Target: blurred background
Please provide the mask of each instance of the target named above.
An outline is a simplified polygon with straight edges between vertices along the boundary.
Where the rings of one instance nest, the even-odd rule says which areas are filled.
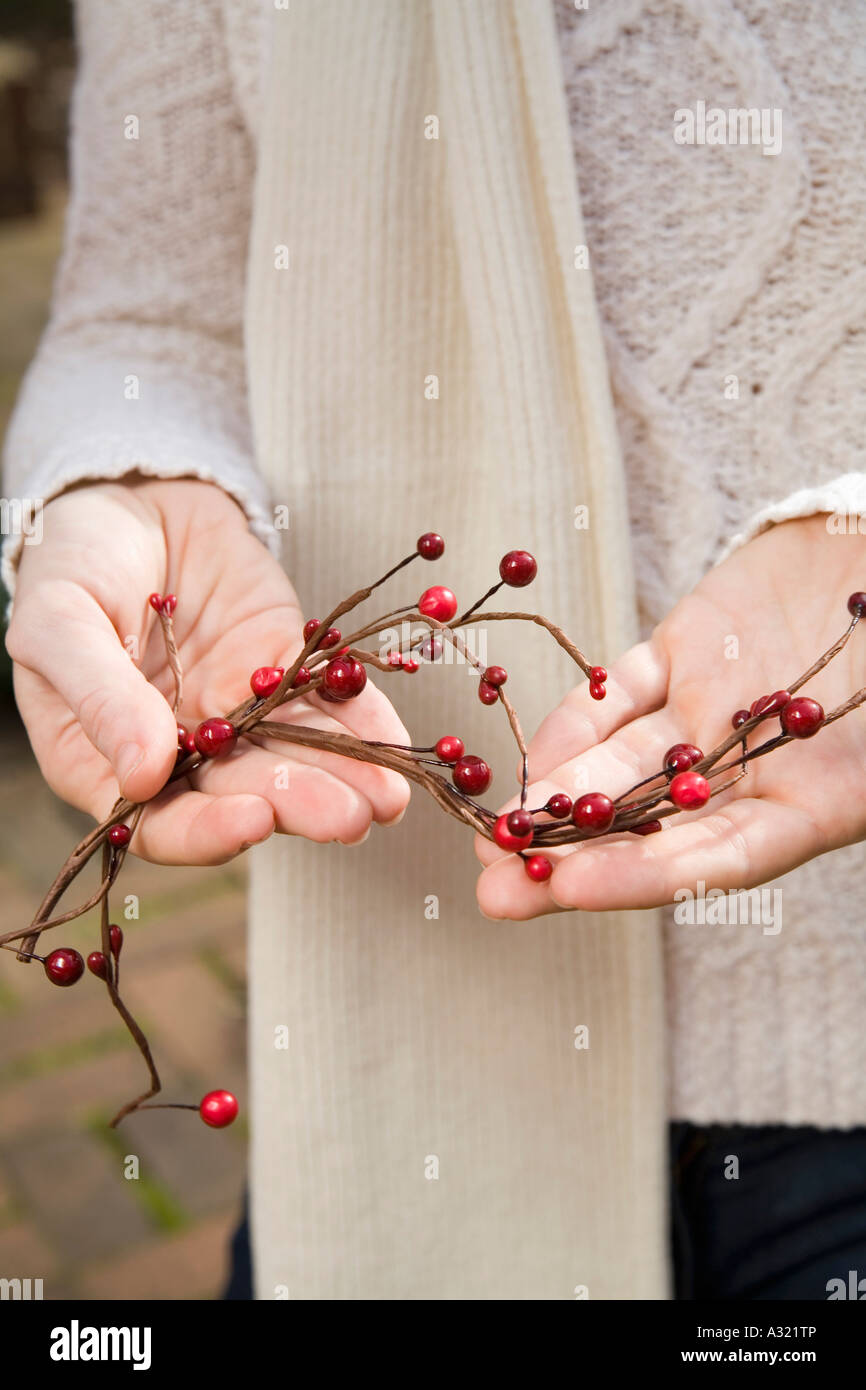
[[[50,986],[40,966],[19,964],[11,952],[0,952],[0,1279],[42,1279],[44,1299],[190,1299],[219,1297],[226,1278],[229,1236],[238,1219],[245,1171],[244,869],[168,869],[128,860],[113,911],[125,932],[123,996],[149,1036],[167,1099],[196,1102],[215,1086],[233,1090],[241,1102],[241,1117],[229,1131],[211,1131],[192,1113],[165,1111],[131,1117],[115,1132],[106,1123],[121,1104],[146,1087],[145,1066],[99,982],[88,974],[69,991]],[[66,195],[66,146],[68,106],[75,64],[71,0],[0,0],[0,439],[5,433],[20,382],[48,315],[54,266],[60,250]],[[41,778],[13,702],[10,664],[3,646],[0,661],[0,916],[4,931],[29,921],[55,873],[91,822],[54,798]],[[95,913],[69,926],[52,945],[73,945],[85,955],[100,944]],[[139,1158],[139,1178],[124,1177],[129,1154]],[[84,875],[71,892],[86,896]]]

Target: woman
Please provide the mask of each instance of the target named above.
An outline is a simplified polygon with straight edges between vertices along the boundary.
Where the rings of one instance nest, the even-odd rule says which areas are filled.
[[[864,17],[853,3],[834,9],[832,43],[817,3],[771,18],[760,5],[627,4],[584,12],[549,0],[173,5],[80,0],[81,69],[73,122],[73,202],[51,324],[22,394],[7,448],[7,492],[47,499],[42,546],[7,545],[6,576],[17,585],[9,638],[20,705],[44,773],[59,794],[101,816],[118,792],[141,800],[158,792],[174,759],[174,719],[142,674],[169,689],[153,631],[135,668],[117,638],[140,632],[143,594],[174,589],[190,719],[230,709],[253,667],[292,656],[304,621],[389,566],[431,527],[447,537],[445,581],[471,600],[488,587],[502,551],[524,545],[541,561],[532,609],[555,616],[611,674],[607,700],[596,707],[535,632],[487,634],[527,727],[547,717],[532,747],[532,775],[561,789],[622,790],[680,737],[711,747],[737,707],[793,678],[842,630],[847,594],[863,587],[863,540],[827,530],[827,514],[866,510],[857,421],[863,274],[856,266],[866,189],[855,147],[821,111],[861,106]],[[466,836],[427,804],[351,853],[308,842],[355,842],[403,813],[406,787],[376,769],[256,749],[195,775],[193,788],[156,802],[137,833],[137,853],[172,862],[219,862],[253,843],[250,915],[253,1237],[258,1298],[667,1298],[667,1116],[680,1122],[677,1145],[712,1156],[703,1183],[680,1186],[680,1296],[825,1297],[823,1255],[840,1273],[864,1253],[857,1227],[779,1258],[772,1181],[747,1161],[768,1127],[788,1126],[807,1179],[821,1172],[825,1148],[861,1144],[864,1119],[862,1013],[866,983],[858,905],[863,722],[855,716],[756,767],[719,810],[664,834],[569,855],[547,886],[529,885],[512,862],[485,868],[474,914]],[[426,741],[456,731],[497,766],[504,800],[515,758],[501,720],[477,705],[460,673],[433,669],[365,691],[343,722],[366,737]],[[784,929],[682,927],[656,910],[682,888],[749,886],[784,874]],[[701,100],[784,113],[782,151],[678,143],[674,113]],[[863,684],[863,652],[853,641],[815,692],[833,704]],[[740,1253],[757,1209],[768,1267],[756,1269]],[[267,549],[288,509],[282,556],[292,584]],[[313,701],[294,717],[330,726],[334,716]],[[730,1154],[750,1181],[717,1181]]]

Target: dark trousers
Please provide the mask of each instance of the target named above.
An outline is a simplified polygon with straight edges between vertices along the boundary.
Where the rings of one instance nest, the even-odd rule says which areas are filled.
[[[681,1300],[827,1300],[829,1281],[842,1279],[846,1286],[866,1277],[866,1129],[820,1130],[809,1127],[696,1126],[680,1122],[671,1126],[672,1228],[676,1299]]]
[[[671,1209],[675,1299],[680,1300],[826,1300],[830,1280],[841,1280],[847,1289],[864,1279],[863,1296],[866,1300],[866,1129],[820,1131],[813,1128],[726,1126],[697,1127],[684,1122],[671,1125]],[[244,1300],[253,1298],[247,1210],[232,1242],[232,1271],[224,1298]]]

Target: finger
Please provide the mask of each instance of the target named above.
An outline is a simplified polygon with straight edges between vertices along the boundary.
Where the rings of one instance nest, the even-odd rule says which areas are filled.
[[[480,874],[476,889],[478,905],[483,915],[494,920],[524,920],[565,910],[553,901],[547,884],[533,882],[527,875],[519,856],[507,855]],[[558,857],[554,851],[544,851],[553,862]]]
[[[206,765],[194,773],[195,785],[210,794],[230,797],[245,793],[253,794],[269,804],[278,831],[323,843],[336,840],[346,844],[355,844],[366,838],[375,815],[374,804],[359,786],[315,762],[316,750],[299,749],[285,744],[279,745],[276,751],[247,744],[239,754]],[[294,756],[296,751],[315,755],[310,762]],[[341,768],[352,760],[334,758]]]
[[[599,911],[654,907],[672,903],[678,890],[692,889],[699,880],[719,890],[750,888],[777,877],[820,852],[821,846],[815,824],[803,810],[769,799],[737,798],[714,812],[686,823],[664,822],[662,831],[651,836],[585,842],[556,865],[549,886],[552,901],[562,907]]]
[[[388,697],[370,678],[359,696],[343,702],[339,706],[323,701],[315,694],[311,694],[310,702],[315,699],[317,708],[358,736],[370,740],[407,744],[411,742],[409,734]]]
[[[409,734],[388,697],[368,676],[368,680],[363,692],[358,696],[338,706],[321,700],[314,691],[307,698],[310,705],[337,720],[347,729],[365,739],[408,744],[410,740]],[[298,655],[298,643],[280,658],[280,663],[287,669]],[[288,707],[279,707],[283,712],[281,717],[285,718],[285,708],[294,708],[295,702],[291,701]],[[398,675],[389,676],[381,672],[385,679],[400,679]],[[315,667],[315,674],[319,673],[324,667]]]
[[[16,608],[6,644],[14,662],[53,687],[76,717],[90,742],[111,763],[122,793],[132,801],[143,801],[154,795],[164,783],[174,763],[177,745],[176,721],[166,700],[133,664],[105,612],[91,595],[77,585],[56,581],[33,590]]]
[[[273,742],[267,746],[284,762],[288,759],[322,768],[354,787],[370,801],[375,821],[383,824],[392,823],[401,817],[409,801],[410,791],[407,781],[399,773],[383,767],[321,749],[299,745]],[[297,726],[320,729],[338,734],[348,732],[367,739],[380,739],[383,730],[378,719],[374,721],[370,732],[359,711],[341,712],[340,722],[307,700],[292,702],[289,722]],[[408,736],[401,726],[400,742],[408,742]]]
[[[613,798],[620,796],[644,778],[660,770],[665,752],[678,735],[674,714],[666,708],[625,724],[603,742],[553,768],[546,779],[529,784],[527,805],[534,809],[542,806],[554,792],[564,792],[574,801],[587,793],[600,791]],[[505,852],[483,837],[477,837],[476,850],[482,862],[488,864],[497,861]],[[506,812],[519,804],[519,798],[515,796],[501,810]]]
[[[544,805],[551,795],[564,789],[554,780],[543,780],[539,782],[534,782],[529,786],[526,805],[531,810],[536,810]],[[475,835],[475,852],[483,865],[495,863],[506,857],[513,857],[508,851],[504,851],[492,841],[481,835]],[[519,807],[519,795],[515,795],[499,809],[499,814],[504,814]],[[553,818],[545,817],[537,817],[538,823],[554,824]]]
[[[143,859],[170,865],[215,865],[227,862],[245,849],[268,838],[274,829],[274,812],[267,799],[253,795],[213,796],[190,788],[184,783],[170,789],[148,806],[133,836],[131,851]]]
[[[544,720],[530,742],[528,752],[531,773],[535,777],[546,777],[562,763],[605,739],[625,724],[660,707],[666,698],[669,676],[669,664],[664,648],[650,640],[629,649],[609,670],[607,692],[604,700],[594,702],[585,683],[575,687]]]

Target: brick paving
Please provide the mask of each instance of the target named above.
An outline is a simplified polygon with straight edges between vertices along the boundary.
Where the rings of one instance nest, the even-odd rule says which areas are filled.
[[[40,967],[21,965],[7,952],[0,953],[0,1278],[43,1278],[45,1299],[207,1299],[219,1297],[226,1277],[229,1238],[238,1218],[246,1166],[246,1131],[241,1121],[225,1132],[209,1131],[192,1112],[164,1111],[131,1117],[113,1132],[105,1122],[121,1103],[144,1088],[145,1067],[98,981],[89,975],[67,992],[49,986]],[[244,873],[241,865],[205,870],[152,866],[129,859],[113,913],[124,923],[123,994],[147,1030],[168,1098],[194,1102],[215,1085],[234,1089],[245,1112],[244,929]],[[29,919],[53,872],[89,821],[58,801],[44,785],[14,710],[0,708],[0,919],[4,930]],[[98,946],[98,922],[94,914],[61,930],[63,942],[86,952]],[[122,920],[120,908],[127,892],[139,899],[139,920]],[[123,1176],[130,1154],[138,1157],[138,1179]]]
[[[168,1110],[130,1118],[115,1133],[105,1123],[119,1105],[142,1090],[147,1077],[142,1060],[108,1001],[102,985],[89,975],[70,991],[51,987],[39,966],[20,965],[11,953],[0,952],[0,1278],[43,1279],[45,1299],[190,1299],[219,1297],[226,1274],[229,1236],[238,1218],[245,1175],[246,1137],[242,1118],[227,1132],[209,1131],[194,1114]],[[139,920],[124,920],[123,987],[149,1035],[168,1099],[195,1101],[216,1085],[235,1090],[245,1114],[244,1043],[244,868],[174,870],[128,859],[120,887],[139,899]],[[30,919],[54,871],[90,822],[57,800],[42,781],[14,708],[0,702],[0,921],[5,929]],[[0,223],[0,435],[5,429],[21,377],[46,319],[52,276],[61,238],[65,196],[61,186],[44,189],[40,217]],[[62,930],[62,941],[87,953],[99,944],[95,914]],[[0,701],[9,695],[8,661],[0,641]],[[123,1177],[128,1154],[139,1157],[139,1179]]]

